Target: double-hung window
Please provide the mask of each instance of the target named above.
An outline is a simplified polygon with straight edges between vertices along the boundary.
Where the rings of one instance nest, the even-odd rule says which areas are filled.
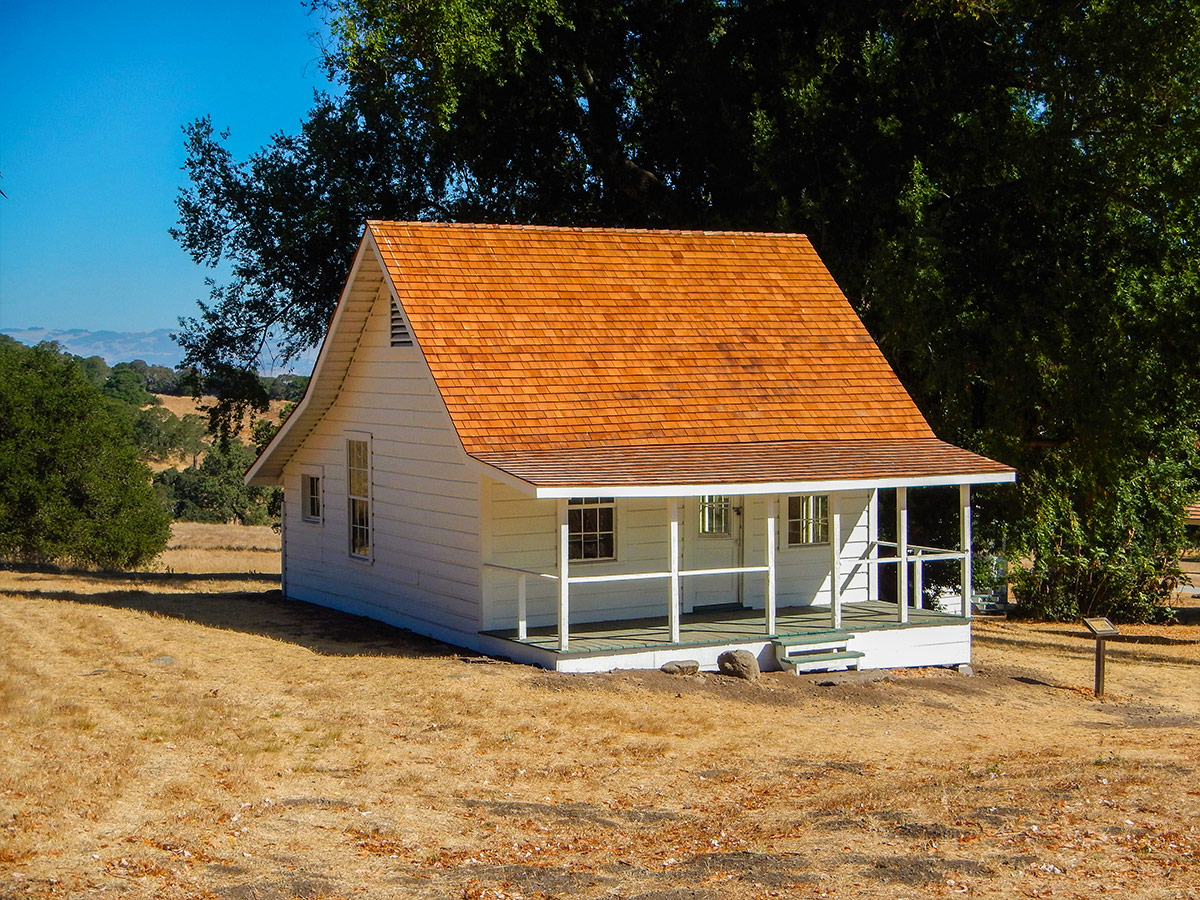
[[[352,557],[370,560],[372,552],[371,501],[371,451],[369,434],[347,438],[347,487],[349,534],[349,552]]]
[[[568,500],[568,558],[572,560],[598,560],[615,558],[615,507],[614,498],[577,498]]]
[[[323,522],[323,498],[322,494],[323,484],[322,472],[319,468],[301,471],[301,516],[304,522],[319,524]]]
[[[809,495],[788,497],[788,546],[800,546],[818,544],[827,544],[829,540],[829,508],[827,495]]]

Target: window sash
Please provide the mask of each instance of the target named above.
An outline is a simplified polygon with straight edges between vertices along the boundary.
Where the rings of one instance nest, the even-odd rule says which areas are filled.
[[[829,543],[828,495],[808,495],[788,497],[788,546],[799,546]]]
[[[350,555],[357,558],[370,559],[371,553],[370,480],[370,449],[368,440],[348,439],[346,444],[347,450],[347,477],[349,548]]]
[[[592,560],[615,559],[615,507],[614,498],[577,498],[568,500],[568,560]]]
[[[723,536],[727,537],[731,535],[731,514],[732,508],[731,497],[719,495],[706,495],[700,497],[698,506],[699,518],[699,531],[700,535]]]
[[[321,477],[304,473],[301,477],[302,481],[302,518],[309,522],[321,522],[322,515]]]

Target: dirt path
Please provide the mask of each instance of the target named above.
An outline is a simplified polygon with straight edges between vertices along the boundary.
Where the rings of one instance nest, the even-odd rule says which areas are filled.
[[[0,574],[0,897],[175,897],[636,898],[857,897],[1199,897],[1200,671],[1194,626],[1174,643],[1113,648],[1150,656],[1112,659],[1107,701],[1092,698],[1090,643],[1060,628],[979,624],[973,678],[941,670],[810,677],[771,674],[755,686],[712,675],[678,679],[652,672],[569,677],[475,658],[375,623],[283,601],[260,585],[158,581],[94,591],[67,578],[22,581]]]

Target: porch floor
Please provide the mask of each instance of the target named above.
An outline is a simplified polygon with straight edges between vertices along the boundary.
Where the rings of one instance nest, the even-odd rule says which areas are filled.
[[[584,656],[626,651],[744,643],[767,640],[774,637],[816,634],[833,631],[828,606],[779,607],[776,618],[777,629],[774,635],[765,635],[765,614],[763,610],[738,608],[685,613],[680,618],[680,642],[671,643],[666,616],[570,624],[570,650],[563,654],[557,649],[558,638],[556,625],[530,627],[525,641],[518,641],[516,628],[483,632],[490,636],[528,645],[564,656]],[[869,601],[842,605],[842,632],[873,631],[896,628],[963,624],[963,617],[924,609],[910,608],[908,624],[898,623],[895,603]]]

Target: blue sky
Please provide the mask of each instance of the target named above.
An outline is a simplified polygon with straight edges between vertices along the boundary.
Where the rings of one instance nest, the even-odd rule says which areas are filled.
[[[185,177],[182,125],[208,113],[218,129],[231,129],[230,147],[240,160],[279,131],[295,132],[311,102],[313,89],[326,86],[314,32],[321,26],[300,0],[206,0],[202,2],[65,2],[56,4],[9,0],[0,32],[0,188],[8,197],[0,199],[0,330],[34,327],[135,330],[175,327],[179,316],[194,314],[196,301],[208,295],[203,280],[211,272],[194,264],[166,232],[176,221],[174,198]]]

